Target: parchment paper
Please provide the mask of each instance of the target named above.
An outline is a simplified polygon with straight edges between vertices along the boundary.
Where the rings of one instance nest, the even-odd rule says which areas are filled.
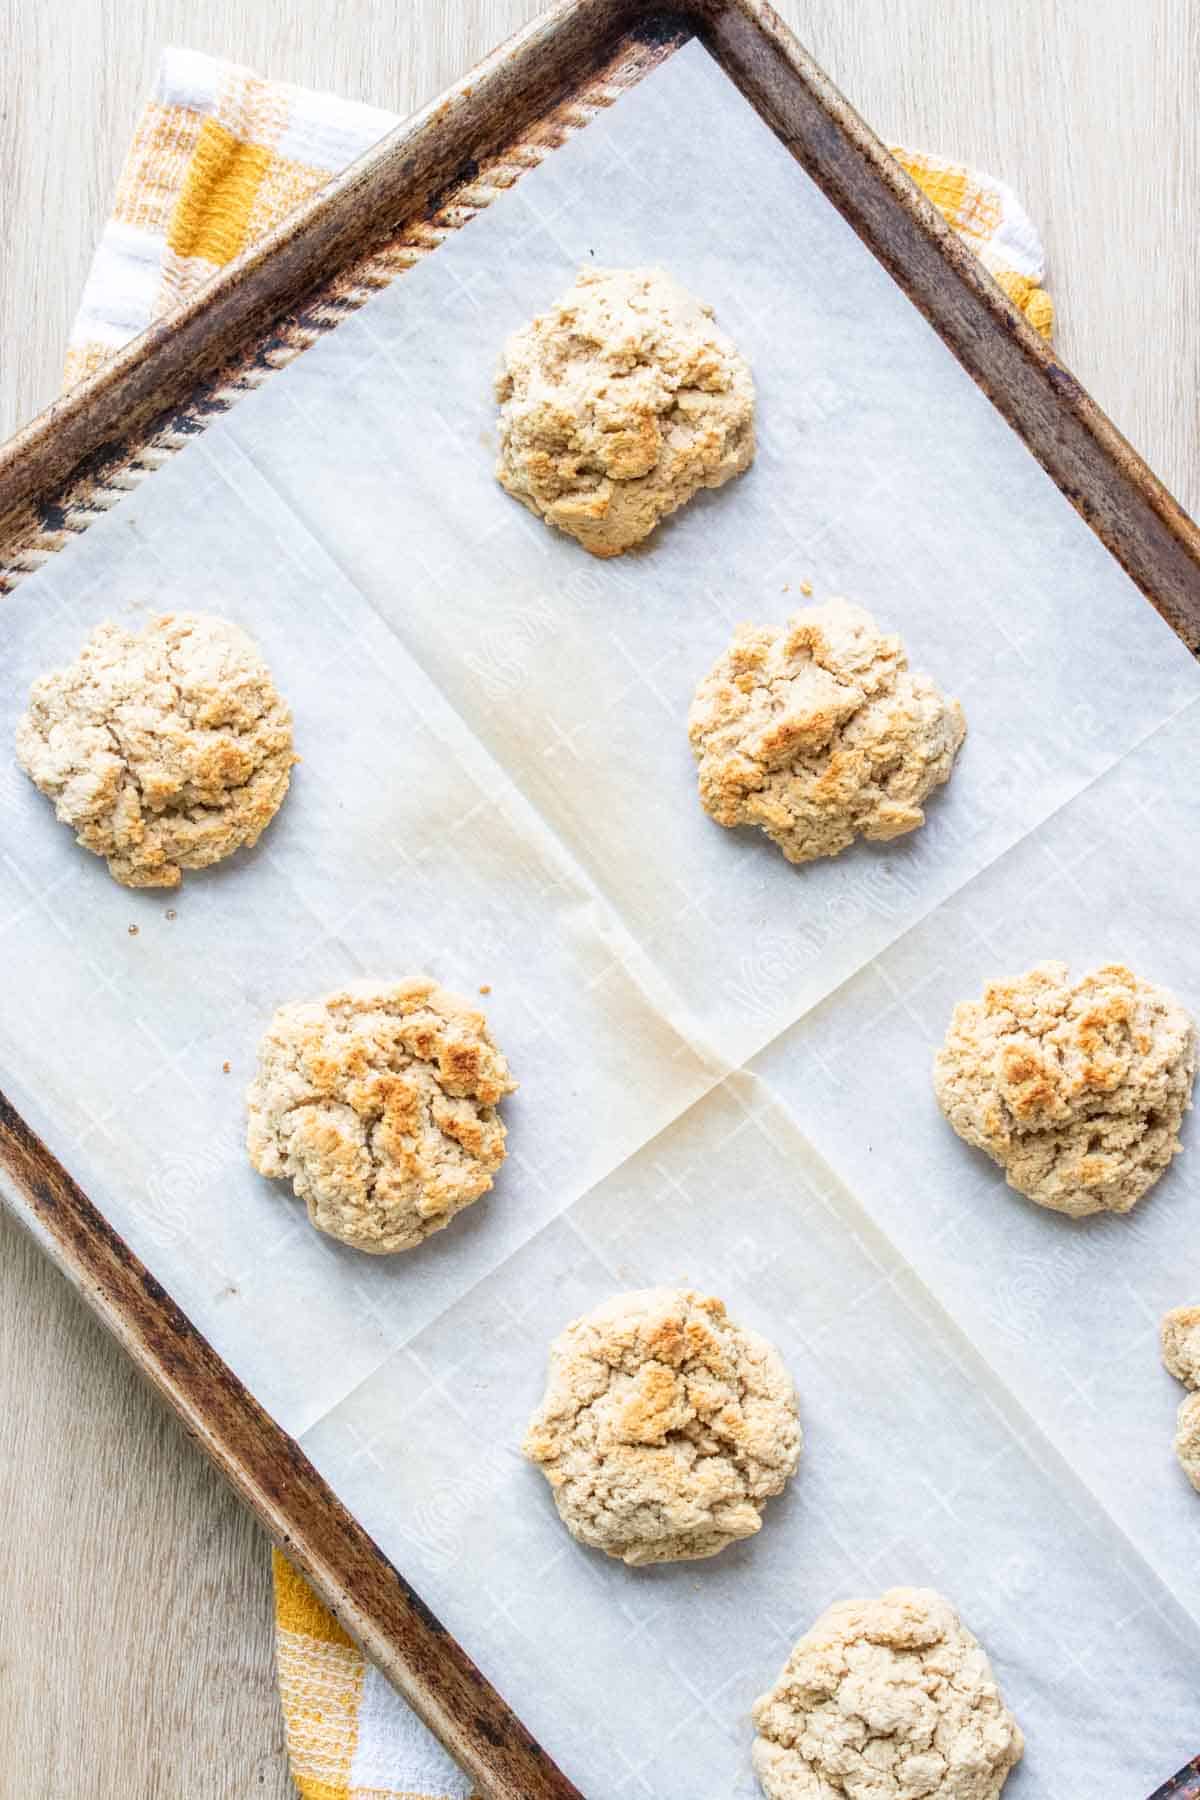
[[[1125,959],[1200,1010],[1200,947],[1186,909],[1200,882],[1193,744],[1200,684],[1195,665],[885,274],[699,47],[688,47],[417,268],[201,437],[3,604],[5,743],[34,675],[72,656],[97,621],[175,606],[220,609],[252,631],[294,708],[303,766],[261,846],[169,895],[125,893],[81,850],[13,766],[2,776],[0,1081],[221,1353],[309,1455],[587,1794],[697,1800],[750,1796],[748,1708],[801,1632],[832,1599],[900,1582],[937,1584],[984,1640],[1029,1741],[1013,1800],[1137,1800],[1200,1747],[1200,1508],[1169,1451],[1179,1388],[1158,1367],[1154,1326],[1164,1307],[1197,1298],[1194,1144],[1133,1216],[1077,1224],[1027,1205],[941,1122],[928,1067],[954,1001],[1039,958]],[[546,1346],[565,1321],[619,1288],[677,1279],[709,1288],[781,1347],[801,1391],[807,1454],[758,1538],[705,1564],[632,1572],[574,1546],[516,1445],[542,1386]],[[242,1093],[270,1010],[356,975],[426,970],[485,1004],[523,1087],[507,1108],[511,1155],[493,1193],[414,1254],[376,1262],[316,1236],[287,1188],[253,1176],[243,1152]],[[663,264],[708,301],[755,367],[761,450],[746,478],[693,504],[636,555],[602,566],[528,516],[493,483],[491,375],[501,340],[594,261]],[[740,619],[785,616],[804,582],[864,600],[966,709],[971,730],[954,778],[915,837],[795,871],[760,837],[719,831],[699,810],[683,720],[691,691]]]

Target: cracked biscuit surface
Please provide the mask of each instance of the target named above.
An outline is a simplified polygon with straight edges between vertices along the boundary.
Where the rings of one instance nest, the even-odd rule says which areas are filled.
[[[1138,977],[1121,964],[1108,964],[1073,982],[1064,963],[1047,960],[1016,979],[989,982],[981,999],[956,1006],[945,1041],[934,1061],[934,1087],[941,1109],[960,1138],[984,1151],[1004,1169],[1010,1185],[1040,1205],[1078,1217],[1102,1211],[1127,1213],[1159,1178],[1180,1149],[1179,1129],[1190,1099],[1195,1068],[1195,1033],[1191,1017],[1168,991]]]
[[[1200,1388],[1200,1306],[1182,1306],[1168,1311],[1160,1322],[1160,1341],[1164,1365],[1170,1373],[1191,1389]]]
[[[1179,1407],[1174,1447],[1176,1455],[1193,1488],[1200,1492],[1200,1392],[1192,1392],[1187,1395]]]
[[[19,762],[38,788],[54,802],[57,818],[74,830],[78,843],[105,858],[113,878],[130,888],[178,886],[183,870],[206,867],[255,842],[283,803],[294,762],[292,720],[252,639],[231,622],[211,615],[181,612],[154,617],[138,632],[108,621],[96,628],[75,662],[36,680],[15,737]]]
[[[1182,1306],[1167,1312],[1160,1322],[1160,1340],[1163,1363],[1170,1373],[1192,1390],[1200,1390],[1200,1306]],[[1192,1486],[1200,1492],[1200,1392],[1193,1391],[1180,1403],[1174,1446],[1175,1453]]]
[[[508,492],[598,557],[617,556],[646,537],[659,521],[704,488],[718,488],[748,467],[754,456],[754,389],[749,367],[704,305],[661,270],[584,268],[567,294],[507,341],[496,380],[500,450],[496,474]]]
[[[802,1440],[794,1386],[777,1352],[761,1337],[730,1322],[721,1300],[688,1290],[665,1287],[620,1294],[568,1325],[552,1346],[546,1393],[525,1434],[524,1451],[547,1475],[561,1519],[576,1539],[632,1566],[708,1556],[759,1531],[765,1500],[780,1492],[799,1462]]]
[[[945,1598],[928,1588],[893,1588],[877,1598],[849,1600],[831,1606],[796,1644],[775,1685],[752,1708],[758,1733],[753,1746],[754,1770],[769,1800],[993,1800],[1023,1753],[1023,1735],[999,1693],[987,1655]]]
[[[835,855],[857,839],[888,840],[914,830],[924,822],[923,802],[948,778],[966,730],[960,703],[944,697],[927,676],[911,673],[901,639],[883,634],[866,609],[839,597],[800,611],[782,625],[744,625],[697,689],[688,716],[689,740],[698,765],[699,793],[704,810],[720,825],[760,827],[794,864]]]
[[[247,1092],[249,1156],[260,1174],[290,1179],[315,1228],[367,1252],[384,1254],[411,1249],[488,1190],[505,1156],[505,1128],[495,1108],[517,1085],[491,1038],[484,1014],[424,976],[395,983],[362,982],[312,1001],[287,1004],[277,1011],[260,1045],[258,1071]]]

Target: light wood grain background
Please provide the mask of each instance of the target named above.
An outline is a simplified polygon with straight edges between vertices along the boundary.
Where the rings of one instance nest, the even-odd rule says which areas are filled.
[[[5,1800],[275,1800],[290,1793],[273,1682],[266,1542],[63,1283],[7,1218],[0,1218],[0,1795]],[[1064,357],[1191,512],[1200,508],[1197,396],[1200,390],[1200,267],[1193,235],[1200,170],[1200,6],[1184,0],[775,0],[808,47],[884,139],[969,158],[1014,184],[1045,234]],[[229,56],[277,77],[339,91],[403,113],[423,102],[539,9],[531,0],[7,0],[0,0],[0,437],[55,395],[67,331],[133,123],[162,46],[173,42]]]

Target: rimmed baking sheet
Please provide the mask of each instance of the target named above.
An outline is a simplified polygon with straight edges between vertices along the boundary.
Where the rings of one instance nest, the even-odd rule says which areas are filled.
[[[99,619],[187,605],[224,610],[252,630],[295,709],[302,764],[286,808],[255,852],[167,897],[119,891],[14,771],[3,784],[1,1085],[227,1361],[307,1454],[588,1794],[750,1795],[747,1709],[801,1628],[834,1596],[903,1579],[943,1586],[986,1642],[1031,1746],[1008,1791],[1025,1796],[1146,1792],[1192,1750],[1197,1612],[1193,1497],[1169,1457],[1175,1387],[1157,1367],[1153,1322],[1186,1277],[1187,1156],[1132,1218],[1077,1225],[1027,1208],[940,1125],[926,1069],[953,1000],[1040,956],[1126,959],[1200,1006],[1200,957],[1177,919],[1197,841],[1185,756],[1200,686],[1193,662],[894,284],[698,45],[689,45],[400,282],[232,412],[7,600],[6,733],[32,676],[67,657]],[[564,1537],[539,1476],[514,1454],[555,1329],[611,1290],[662,1278],[710,1286],[783,1348],[801,1390],[809,1452],[759,1538],[705,1566],[632,1573],[581,1552]],[[255,1179],[244,1162],[240,1094],[271,1007],[358,974],[422,968],[467,992],[478,986],[523,1088],[509,1108],[512,1156],[493,1194],[414,1255],[374,1264],[312,1235],[286,1191]],[[637,555],[603,567],[540,528],[493,484],[489,379],[499,342],[591,258],[602,264],[661,262],[713,304],[757,374],[761,451],[751,475],[690,507]],[[966,707],[971,729],[959,771],[916,838],[794,871],[764,842],[718,831],[699,812],[683,723],[689,693],[740,617],[777,618],[801,602],[801,583],[862,598]]]

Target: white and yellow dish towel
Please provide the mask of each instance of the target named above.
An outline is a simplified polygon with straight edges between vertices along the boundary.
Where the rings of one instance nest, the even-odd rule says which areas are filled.
[[[67,386],[89,374],[149,324],[166,316],[222,267],[398,123],[394,114],[261,78],[244,68],[183,50],[168,50],[132,142],[73,329],[66,364]],[[298,1574],[277,1552],[274,1561],[278,1677],[292,1771],[303,1800],[465,1800],[472,1788],[404,1703],[356,1649]],[[1002,183],[960,164],[894,147],[896,157],[1043,337],[1050,335],[1054,309],[1043,287],[1044,253],[1037,232],[1012,191]]]

